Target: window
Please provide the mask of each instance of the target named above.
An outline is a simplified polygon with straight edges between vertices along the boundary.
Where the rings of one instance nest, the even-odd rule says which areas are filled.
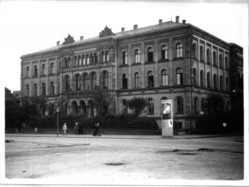
[[[228,91],[229,91],[229,85],[228,76],[226,79],[226,86],[225,90]]]
[[[167,45],[162,45],[161,50],[161,59],[164,60],[168,59],[168,49]]]
[[[89,65],[90,63],[90,58],[88,54],[86,56],[86,64]]]
[[[198,114],[198,98],[196,96],[194,99],[194,114]]]
[[[196,68],[194,68],[193,71],[193,78],[192,76],[193,80],[193,85],[197,85],[197,77]]]
[[[108,73],[109,72],[105,71],[103,73],[103,87],[104,89],[108,89]]]
[[[94,63],[94,59],[93,54],[90,54],[90,64],[93,64]]]
[[[46,84],[44,83],[42,83],[42,95],[46,95]]]
[[[37,77],[38,75],[38,69],[36,64],[34,67],[34,77]]]
[[[207,58],[207,63],[210,63],[210,49],[208,48],[206,52]]]
[[[89,79],[88,74],[85,73],[83,76],[83,80],[84,90],[89,90]]]
[[[122,63],[123,65],[127,65],[127,53],[128,52],[124,51],[122,53]]]
[[[228,57],[226,55],[225,60],[225,68],[228,69]]]
[[[148,74],[148,87],[154,87],[154,77],[152,71],[149,71]]]
[[[109,62],[109,51],[106,51],[106,62]]]
[[[76,91],[80,90],[80,76],[81,75],[77,74],[75,76],[75,87]]]
[[[105,53],[106,52],[102,51],[102,62],[105,62]]]
[[[91,80],[90,84],[91,88],[89,89],[95,89],[96,87],[96,73],[92,72],[91,75]]]
[[[220,76],[220,90],[221,90],[225,89],[223,87],[223,76]]]
[[[192,54],[193,58],[197,58],[196,44],[197,43],[193,43],[192,46]]]
[[[70,78],[67,74],[65,77],[65,91],[70,91]]]
[[[210,72],[208,72],[207,75],[207,88],[210,88],[211,87],[210,82],[210,77],[211,79],[210,74]]]
[[[134,79],[135,83],[134,86],[135,88],[139,88],[139,81],[140,83],[139,73],[137,71],[134,76],[135,77],[135,81]]]
[[[204,98],[202,98],[201,103],[201,111],[204,112],[205,111],[206,103],[206,99]]]
[[[167,86],[168,84],[168,77],[167,70],[163,69],[161,72],[161,80],[162,86]]]
[[[216,66],[217,66],[217,61],[216,60],[217,56],[216,58],[216,52],[214,50],[213,55],[213,65]]]
[[[82,55],[82,64],[85,65],[86,65],[86,60],[85,55]]]
[[[51,63],[50,66],[50,72],[51,74],[55,74],[55,68],[54,63]]]
[[[200,60],[203,61],[204,61],[204,47],[202,46],[200,46]]]
[[[177,81],[177,85],[182,85],[183,83],[183,70],[181,68],[177,68],[176,73]]]
[[[45,75],[45,64],[42,64],[42,68],[41,75]]]
[[[213,88],[216,89],[217,89],[217,75],[215,73],[213,76]]]
[[[182,43],[177,43],[176,46],[176,57],[179,58],[183,57],[183,48]]]
[[[128,87],[128,81],[125,73],[124,75],[123,73],[122,78],[122,89],[127,89]]]
[[[200,72],[200,82],[202,87],[204,87],[204,74],[202,69]]]
[[[219,56],[219,67],[222,68],[223,68],[223,61],[221,53]]]
[[[148,113],[149,115],[153,115],[154,113],[154,102],[152,98],[149,98],[148,103],[149,103],[148,106]]]
[[[153,51],[152,47],[149,47],[148,50],[148,55],[147,53],[148,57],[148,61],[153,61]]]
[[[37,84],[34,84],[34,96],[37,96],[38,95]]]
[[[98,61],[97,53],[94,53],[94,63],[96,64]]]
[[[30,90],[30,88],[28,84],[26,86],[26,96],[29,96]]]
[[[54,82],[50,82],[50,94],[53,95],[55,94],[55,91]]]
[[[176,112],[179,114],[183,114],[183,98],[181,97],[177,97],[176,100],[177,105]]]
[[[137,49],[135,51],[135,63],[140,63],[140,51],[141,50]]]
[[[26,68],[26,77],[29,77],[30,75],[30,70],[28,65]]]

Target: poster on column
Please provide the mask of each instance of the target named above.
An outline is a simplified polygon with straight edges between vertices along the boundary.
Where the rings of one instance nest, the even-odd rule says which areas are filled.
[[[169,123],[170,126],[174,124],[172,123],[173,119],[173,111],[172,100],[162,100],[161,103],[162,107],[161,107],[162,109],[162,113],[161,111],[162,115],[162,120],[170,120],[171,123]]]

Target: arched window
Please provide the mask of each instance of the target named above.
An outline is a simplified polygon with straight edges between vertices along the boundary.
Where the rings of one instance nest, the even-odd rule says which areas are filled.
[[[148,103],[149,103],[148,106],[148,113],[149,115],[153,115],[154,113],[154,102],[152,98],[149,98]]]
[[[162,45],[161,50],[161,59],[164,60],[168,59],[168,46],[166,45]]]
[[[109,62],[109,51],[107,51],[105,52],[106,56],[106,62]]]
[[[78,108],[77,103],[78,102],[74,101],[72,103],[72,111],[73,115],[77,115],[78,113]]]
[[[181,68],[177,68],[176,71],[176,76],[177,80],[175,81],[177,81],[177,85],[182,85],[183,83],[183,70]]]
[[[45,75],[45,64],[42,64],[42,66],[41,75]]]
[[[69,75],[66,75],[65,78],[65,91],[70,91],[70,79]]]
[[[148,50],[148,55],[147,53],[148,57],[148,61],[153,61],[153,51],[152,47],[149,47]]]
[[[198,98],[196,96],[194,99],[194,113],[197,114],[198,114]]]
[[[34,96],[37,96],[38,94],[38,88],[36,82],[34,85]]]
[[[202,87],[204,87],[204,73],[202,69],[200,72],[200,82]]]
[[[228,57],[226,55],[225,60],[225,68],[228,69]]]
[[[140,79],[139,74],[137,71],[134,75],[134,79],[135,77],[134,82],[134,86],[135,88],[139,88]]]
[[[108,73],[109,72],[105,71],[103,73],[103,87],[104,89],[108,89]]]
[[[167,70],[163,69],[161,72],[161,82],[162,86],[167,86],[168,84],[168,75]]]
[[[204,112],[206,107],[206,99],[204,98],[202,98],[201,103],[201,111]]]
[[[90,64],[93,64],[94,62],[94,58],[92,52],[90,55]]]
[[[102,62],[105,62],[105,58],[106,60],[105,55],[105,51],[102,51],[101,55],[102,53]]]
[[[42,95],[46,95],[46,84],[44,83],[42,83]]]
[[[203,61],[204,61],[204,48],[201,44],[200,49],[200,60]]]
[[[176,57],[179,58],[183,57],[183,48],[182,43],[178,42],[176,45]]]
[[[127,52],[126,51],[122,51],[122,63],[123,65],[127,65],[128,61],[127,63]]]
[[[89,65],[90,63],[90,55],[87,54],[86,57],[86,64]]]
[[[211,87],[210,82],[211,82],[210,77],[211,79],[210,72],[208,72],[207,75],[207,88],[210,88]]]
[[[34,67],[34,77],[37,77],[38,75],[38,69],[36,64]]]
[[[226,84],[225,82],[226,86],[225,90],[228,91],[229,91],[229,85],[228,76],[226,79]]]
[[[54,82],[50,82],[50,95],[54,95],[55,93],[55,91]]]
[[[30,70],[28,65],[26,68],[26,77],[29,77],[30,75]]]
[[[213,88],[216,89],[217,89],[217,75],[215,73],[213,76]]]
[[[135,63],[140,63],[140,57],[141,53],[140,55],[140,51],[141,50],[137,49],[135,51]]]
[[[54,63],[51,63],[50,66],[50,74],[55,74],[55,68]]]
[[[148,87],[154,87],[154,77],[152,71],[149,71],[147,75],[148,75]]]
[[[197,85],[197,72],[195,67],[193,70],[193,85]]]
[[[196,44],[197,43],[193,43],[192,46],[192,56],[193,58],[197,58]]]
[[[184,110],[183,109],[184,105],[183,104],[183,98],[179,96],[179,97],[176,98],[176,102],[177,106],[176,111],[178,114],[183,114]]]
[[[220,90],[221,90],[225,89],[223,87],[223,76],[220,76]]]
[[[86,65],[86,59],[85,55],[82,55],[82,64],[85,65]]]
[[[125,73],[124,75],[123,73],[122,78],[122,89],[127,89],[128,87],[128,81]]]
[[[83,84],[84,90],[89,90],[89,78],[87,73],[86,73],[84,74],[83,75]]]
[[[28,84],[26,86],[26,96],[29,96],[30,90],[30,88]]]
[[[76,91],[80,90],[80,76],[81,75],[77,74],[75,76],[75,87]]]
[[[213,65],[217,66],[217,61],[216,60],[217,56],[216,58],[216,52],[214,50],[213,55]]]
[[[219,67],[222,68],[223,68],[223,63],[222,54],[220,54],[219,57]]]
[[[96,73],[94,72],[92,72],[90,78],[91,76],[90,80],[91,78],[90,83],[90,88],[91,90],[96,89]]]
[[[94,63],[95,65],[98,61],[98,58],[97,53],[94,53]]]
[[[208,48],[206,52],[207,58],[207,63],[210,63],[210,49]]]
[[[77,60],[80,67],[81,65],[82,67],[82,61],[81,56],[78,56]]]

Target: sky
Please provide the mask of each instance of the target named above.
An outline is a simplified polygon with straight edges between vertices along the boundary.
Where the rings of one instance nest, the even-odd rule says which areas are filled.
[[[55,46],[57,41],[63,42],[69,33],[75,40],[79,40],[80,36],[87,38],[97,36],[102,29],[107,25],[114,32],[119,32],[123,26],[127,30],[131,30],[136,23],[139,27],[143,27],[158,24],[158,20],[169,21],[175,21],[175,16],[180,16],[180,21],[186,19],[187,23],[190,23],[206,31],[227,42],[235,43],[242,46],[248,46],[247,42],[248,38],[248,5],[244,3],[230,3],[236,1],[223,1],[219,3],[205,3],[205,1],[200,1],[193,3],[185,3],[182,1],[175,3],[167,1],[131,1],[81,1],[77,0],[73,1],[49,1],[41,0],[37,1],[21,0],[10,0],[6,1],[2,0],[0,3],[0,57],[2,65],[0,69],[1,79],[1,85],[8,88],[12,91],[20,90],[20,70],[21,64],[20,56]]]

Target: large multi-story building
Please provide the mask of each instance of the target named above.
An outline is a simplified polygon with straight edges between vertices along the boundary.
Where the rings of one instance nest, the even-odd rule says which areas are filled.
[[[48,106],[44,108],[44,114],[48,115],[54,112],[54,105],[60,102],[63,114],[82,115],[89,117],[96,115],[94,103],[91,97],[97,87],[109,92],[113,98],[112,106],[110,111],[116,114],[130,112],[126,104],[127,100],[136,97],[143,97],[149,99],[149,105],[146,111],[147,115],[160,119],[161,104],[161,100],[166,99],[172,99],[174,103],[174,118],[183,129],[194,128],[195,124],[191,117],[203,114],[205,99],[209,94],[219,94],[225,99],[225,107],[228,111],[231,105],[230,96],[232,85],[232,61],[231,46],[236,47],[188,23],[184,20],[180,23],[178,15],[175,22],[171,21],[165,22],[161,20],[156,25],[140,28],[136,24],[132,30],[125,31],[123,27],[120,32],[114,33],[107,26],[101,31],[97,37],[86,39],[82,37],[77,41],[69,35],[61,45],[58,41],[56,46],[45,50],[21,56],[21,89],[23,97],[46,97],[48,102]],[[243,50],[238,45],[238,49]]]

